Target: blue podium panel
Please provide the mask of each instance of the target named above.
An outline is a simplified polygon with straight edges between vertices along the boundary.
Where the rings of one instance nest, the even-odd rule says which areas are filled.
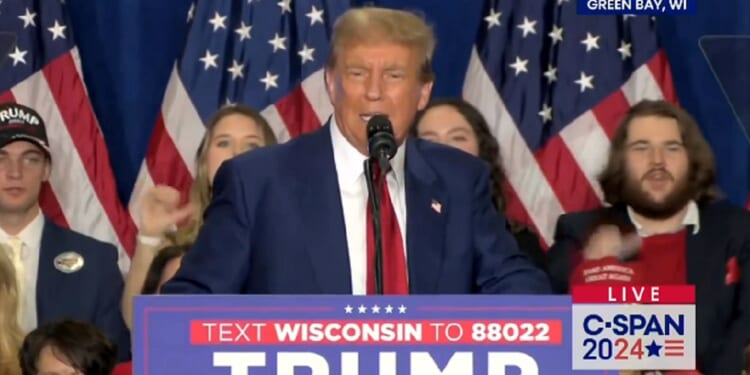
[[[314,375],[470,375],[605,374],[597,371],[572,371],[571,332],[572,305],[570,296],[325,296],[161,296],[137,296],[134,337],[134,373],[148,375],[166,374],[237,375],[305,374]]]

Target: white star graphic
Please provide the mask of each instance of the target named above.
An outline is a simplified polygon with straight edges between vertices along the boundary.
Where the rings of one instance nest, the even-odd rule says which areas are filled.
[[[494,26],[500,26],[500,17],[502,16],[502,12],[497,12],[493,9],[490,9],[490,13],[484,19],[488,24],[488,29],[490,29]]]
[[[626,60],[628,58],[632,56],[631,47],[633,46],[629,43],[624,42],[626,41],[621,41],[620,47],[616,50],[621,54],[622,60]]]
[[[538,113],[542,118],[543,123],[545,123],[551,121],[552,115],[552,108],[550,107],[545,103],[544,102],[542,110]]]
[[[347,305],[346,307],[345,305],[345,313],[347,314],[351,314],[353,310],[353,307],[351,305]]]
[[[277,4],[281,9],[282,16],[285,12],[290,12],[291,14],[291,9],[290,4],[291,6],[291,0],[282,0],[277,3]]]
[[[315,50],[314,48],[310,48],[305,44],[304,43],[303,48],[303,49],[298,52],[298,55],[300,55],[302,59],[303,64],[308,61],[312,62],[314,61],[313,54]]]
[[[546,77],[549,84],[556,81],[557,79],[557,68],[553,66],[550,64],[547,69],[544,73],[545,78]]]
[[[407,309],[403,304],[398,307],[398,310],[400,314],[405,314]]]
[[[537,22],[538,21],[528,19],[527,17],[524,17],[523,23],[516,26],[523,31],[523,35],[521,35],[525,38],[528,34],[536,34],[535,26]]]
[[[250,35],[252,27],[251,25],[246,25],[242,20],[241,25],[239,28],[235,29],[235,34],[236,32],[239,36],[241,42],[245,39],[251,39],[251,35]]]
[[[231,67],[226,70],[231,73],[232,77],[233,80],[244,77],[243,74],[244,64],[239,64],[238,60],[233,60],[232,65]]]
[[[553,29],[552,30],[548,35],[552,40],[553,45],[559,42],[563,42],[563,28],[556,25],[553,25]]]
[[[14,51],[8,55],[9,57],[13,59],[13,66],[15,66],[19,63],[26,64],[25,57],[28,51],[22,50],[21,50],[16,46]]]
[[[209,20],[209,23],[213,25],[213,30],[215,33],[218,29],[222,28],[226,29],[226,27],[224,23],[227,17],[228,16],[222,16],[217,12],[215,12],[215,14],[213,18]]]
[[[48,28],[49,31],[53,34],[52,39],[55,40],[58,38],[65,39],[65,37],[64,30],[65,30],[67,26],[61,24],[56,20],[55,19],[53,27]]]
[[[508,65],[515,70],[515,75],[518,76],[521,72],[528,73],[527,65],[529,60],[527,59],[522,59],[518,56],[517,56],[514,63]]]
[[[587,33],[586,39],[585,39],[580,42],[586,46],[586,52],[590,52],[593,49],[599,49],[598,40],[600,36],[595,36],[588,32]]]
[[[25,10],[25,14],[17,17],[23,21],[24,21],[24,28],[26,28],[30,26],[36,26],[34,19],[36,17],[36,13],[31,13],[29,9],[27,7]]]
[[[583,93],[587,88],[590,89],[594,89],[593,82],[594,76],[592,75],[586,75],[585,72],[581,71],[579,79],[574,81],[574,82],[580,86],[580,92]]]
[[[232,101],[231,100],[228,96],[225,100],[225,106],[234,106],[236,103]]]
[[[364,305],[360,305],[358,308],[358,312],[361,314],[362,314],[366,313],[367,309]]]
[[[285,50],[286,50],[286,47],[284,43],[285,43],[286,37],[282,37],[277,33],[275,33],[275,35],[273,39],[269,40],[269,44],[273,45],[273,52],[275,52],[280,49]]]
[[[279,76],[277,74],[273,74],[272,75],[270,71],[267,71],[264,78],[260,79],[261,82],[265,84],[265,90],[268,91],[271,87],[276,88],[278,87],[277,80]]]
[[[377,305],[374,305],[371,310],[372,310],[372,313],[377,314],[379,313],[381,308]]]
[[[393,312],[393,308],[390,304],[385,307],[385,311],[387,314],[391,314]]]
[[[206,53],[203,58],[202,56],[199,60],[204,63],[204,70],[208,70],[209,67],[219,68],[218,67],[216,60],[218,58],[218,54],[213,54],[208,50],[206,50]]]
[[[321,22],[319,23],[324,24],[323,16],[324,12],[323,10],[318,10],[313,4],[312,9],[308,14],[307,12],[306,16],[311,19],[310,20],[310,24],[311,26],[315,25],[316,22]]]

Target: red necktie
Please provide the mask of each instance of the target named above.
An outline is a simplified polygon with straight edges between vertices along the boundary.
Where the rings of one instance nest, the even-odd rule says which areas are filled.
[[[382,262],[383,294],[408,294],[409,290],[408,285],[406,263],[403,243],[398,221],[392,204],[385,176],[381,180],[380,169],[377,163],[373,163],[373,171],[376,188],[380,185],[380,205],[382,242]],[[372,205],[368,198],[367,214],[367,294],[376,294],[375,275],[375,249],[374,232],[372,222]]]

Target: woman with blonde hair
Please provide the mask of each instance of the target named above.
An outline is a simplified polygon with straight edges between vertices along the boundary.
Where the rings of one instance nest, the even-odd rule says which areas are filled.
[[[207,125],[205,134],[196,154],[196,175],[190,191],[189,203],[180,207],[181,193],[170,186],[156,186],[146,191],[140,201],[141,212],[140,229],[135,253],[131,261],[131,267],[126,279],[122,302],[124,319],[127,325],[132,328],[133,297],[140,294],[149,268],[157,252],[166,246],[181,245],[188,245],[193,243],[203,222],[203,212],[211,200],[213,178],[223,162],[241,153],[277,143],[277,139],[269,123],[257,110],[241,105],[233,105],[224,107],[217,111]],[[182,222],[189,221],[174,231]]]
[[[0,244],[0,375],[21,375],[21,370],[18,356],[18,352],[23,342],[24,334],[20,326],[19,313],[19,295],[15,269],[13,263],[8,255],[12,250],[5,245]]]

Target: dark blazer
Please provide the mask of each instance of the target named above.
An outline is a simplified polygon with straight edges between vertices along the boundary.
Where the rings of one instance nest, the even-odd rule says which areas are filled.
[[[696,352],[698,369],[705,375],[721,375],[740,374],[743,348],[750,335],[750,212],[720,202],[700,207],[700,231],[692,235],[692,229],[687,231],[686,263],[688,284],[696,285],[696,317],[697,341]],[[624,206],[587,212],[562,215],[558,220],[554,243],[547,255],[549,272],[556,293],[568,293],[568,281],[573,265],[572,259],[580,258],[578,254],[593,223],[603,215],[617,217],[625,223],[631,224]],[[731,258],[737,260],[741,277],[739,282],[727,282],[726,277]]]
[[[252,151],[224,163],[214,179],[214,200],[205,212],[205,222],[194,246],[186,255],[176,276],[162,288],[162,293],[331,294],[350,294],[352,290],[346,235],[329,125],[283,144]],[[509,232],[497,230],[505,226],[504,219],[492,206],[489,168],[478,159],[459,150],[410,138],[406,145],[405,176],[407,218],[406,231],[408,272],[411,294],[515,293],[524,294],[546,293],[550,291],[548,278],[522,255]],[[431,206],[435,200],[441,204],[440,213]]]
[[[120,305],[124,284],[123,278],[117,264],[118,254],[115,246],[58,226],[47,218],[42,233],[37,281],[37,316],[39,325],[61,319],[76,319],[94,324],[117,344],[120,360],[127,360],[130,356],[130,334],[123,320]],[[84,265],[80,270],[70,273],[62,272],[54,266],[56,256],[66,252],[76,252],[84,258]]]
[[[542,270],[546,273],[547,271],[546,254],[540,243],[537,235],[533,231],[526,227],[523,227],[514,231],[508,226],[507,228],[513,235],[521,252],[529,258],[535,266]]]

